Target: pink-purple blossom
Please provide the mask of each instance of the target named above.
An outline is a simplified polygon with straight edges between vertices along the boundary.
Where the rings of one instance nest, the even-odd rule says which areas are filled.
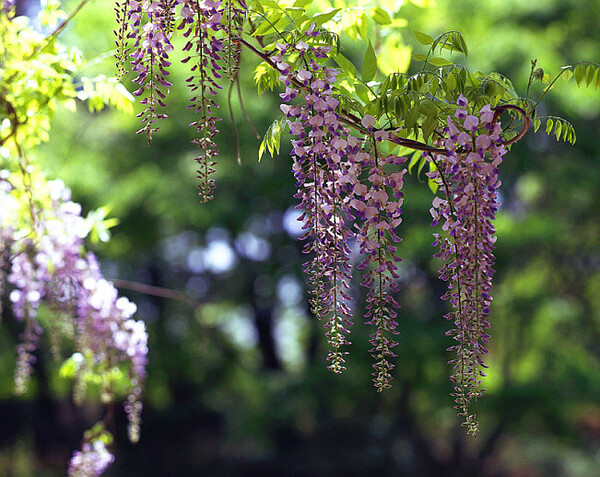
[[[483,391],[481,384],[487,351],[486,346],[490,337],[486,330],[490,327],[488,320],[492,298],[491,293],[494,259],[495,230],[493,223],[498,206],[497,191],[499,186],[498,167],[506,151],[499,137],[500,125],[493,122],[495,116],[490,106],[486,105],[475,114],[465,116],[463,123],[455,125],[450,118],[448,126],[444,130],[446,137],[440,140],[449,151],[445,154],[434,154],[431,158],[438,169],[428,176],[438,180],[442,196],[435,197],[431,211],[434,226],[442,220],[442,234],[436,233],[434,244],[439,246],[440,250],[435,256],[444,259],[444,264],[440,270],[440,277],[448,283],[448,292],[442,297],[450,302],[453,310],[444,316],[455,324],[455,328],[447,332],[457,343],[448,349],[456,353],[456,358],[450,361],[454,370],[452,380],[455,385],[453,394],[459,414],[465,419],[465,424],[471,433],[478,431],[475,416],[469,413],[468,407],[470,402],[480,396]],[[462,96],[457,104],[462,108],[468,108],[468,102]],[[468,130],[469,141],[462,139]],[[475,150],[469,146],[474,143]]]
[[[76,351],[86,359],[79,372],[86,370],[97,372],[124,364],[128,367],[131,384],[130,397],[135,402],[134,413],[129,413],[132,430],[139,421],[141,397],[148,351],[144,322],[132,319],[137,307],[125,297],[120,297],[114,285],[103,277],[96,257],[90,253],[85,253],[83,240],[89,231],[89,225],[81,215],[81,206],[70,200],[70,192],[61,181],[49,181],[47,191],[36,189],[36,194],[44,196],[50,205],[37,213],[35,221],[14,229],[13,224],[20,222],[11,213],[19,213],[11,205],[14,201],[7,181],[1,181],[0,199],[6,206],[0,220],[0,230],[3,246],[10,250],[12,258],[6,280],[12,287],[10,299],[14,316],[26,326],[17,350],[18,356],[15,377],[17,392],[25,392],[39,339],[43,331],[36,318],[41,305],[72,321],[75,334]],[[79,391],[84,381],[79,379]]]

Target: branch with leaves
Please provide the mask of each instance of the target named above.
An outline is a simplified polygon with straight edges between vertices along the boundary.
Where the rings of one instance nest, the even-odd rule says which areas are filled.
[[[379,7],[336,8],[326,12],[309,13],[310,0],[297,0],[293,3],[251,0],[183,0],[156,4],[124,0],[118,10],[119,71],[126,71],[125,54],[133,42],[134,58],[167,58],[174,31],[161,27],[176,16],[188,42],[183,49],[188,52],[193,74],[187,79],[198,120],[192,124],[199,134],[200,191],[203,201],[212,196],[216,149],[216,104],[213,97],[228,78],[231,83],[228,96],[230,114],[232,84],[238,80],[240,55],[246,51],[261,60],[253,72],[259,94],[280,89],[282,114],[269,127],[259,148],[259,160],[266,150],[272,155],[279,152],[284,130],[291,134],[291,155],[302,215],[312,309],[325,323],[332,371],[342,372],[353,305],[348,286],[352,273],[350,250],[359,248],[367,304],[364,318],[377,329],[372,336],[375,386],[380,390],[390,386],[394,341],[391,337],[399,332],[398,269],[404,174],[416,167],[419,174],[426,167],[427,183],[435,195],[433,206],[434,224],[443,219],[442,231],[435,234],[445,263],[440,272],[449,285],[447,297],[453,310],[447,315],[456,327],[448,333],[456,339],[453,380],[455,404],[470,433],[476,434],[477,424],[468,407],[480,395],[490,306],[497,193],[500,162],[512,145],[523,138],[532,123],[536,132],[545,118],[547,133],[574,143],[576,134],[568,121],[553,116],[537,117],[537,107],[560,78],[574,78],[578,85],[600,87],[600,69],[596,63],[580,62],[565,68],[550,82],[534,61],[524,97],[518,94],[510,79],[497,72],[474,72],[446,56],[446,52],[468,56],[467,42],[459,31],[449,31],[434,37],[414,31],[417,41],[428,48],[425,54],[413,54],[413,60],[423,63],[417,72],[391,71],[377,57],[385,54],[385,48],[365,36],[359,24],[365,20],[390,27],[395,24],[389,13]],[[365,47],[360,69],[344,54],[342,40],[345,34],[357,38],[357,31]],[[153,104],[157,89],[145,83],[147,71],[137,71],[142,77],[138,92],[145,104]],[[536,101],[528,97],[534,81],[548,82]]]

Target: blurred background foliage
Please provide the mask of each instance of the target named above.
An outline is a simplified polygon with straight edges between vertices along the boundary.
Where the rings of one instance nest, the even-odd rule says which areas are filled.
[[[112,110],[90,111],[86,103],[78,103],[76,112],[60,110],[53,121],[50,142],[32,153],[51,178],[62,177],[86,211],[107,205],[118,220],[110,241],[92,246],[101,258],[105,276],[117,279],[122,291],[136,302],[150,332],[150,356],[141,442],[131,447],[117,425],[116,460],[106,476],[437,476],[600,476],[600,164],[598,139],[600,102],[597,92],[563,84],[545,98],[546,113],[561,115],[574,123],[579,138],[574,148],[532,131],[508,155],[502,169],[502,206],[497,220],[498,240],[487,393],[476,405],[481,421],[481,437],[468,439],[458,425],[449,395],[445,304],[438,299],[445,285],[437,279],[428,210],[432,195],[417,176],[408,177],[403,228],[400,332],[393,389],[378,395],[370,383],[369,331],[361,322],[359,301],[346,373],[337,377],[326,370],[323,327],[308,314],[288,149],[283,142],[281,154],[257,161],[259,143],[233,100],[241,142],[241,166],[237,163],[236,141],[222,94],[217,187],[214,201],[203,206],[197,198],[190,123],[194,120],[183,84],[187,71],[178,64],[173,69],[168,115],[150,148],[139,135],[136,117]],[[389,31],[358,23],[355,38],[343,38],[344,53],[359,65],[363,54],[356,39],[365,34],[395,44],[398,70],[418,71],[420,63],[409,64],[410,52],[423,53],[410,29],[435,35],[453,28],[462,32],[470,46],[469,68],[503,72],[524,95],[533,58],[552,78],[562,66],[580,60],[598,61],[600,4],[597,0],[447,0],[403,2],[379,1],[399,25],[389,41]],[[14,399],[11,385],[18,327],[6,316],[0,327],[0,474],[20,477],[65,475],[68,458],[78,443],[80,432],[98,417],[99,408],[74,409],[47,356],[41,354],[35,389],[21,400]],[[63,42],[80,47],[89,61],[85,76],[115,74],[112,57],[114,21],[111,2],[96,0],[82,10],[61,36]],[[245,106],[256,129],[262,134],[279,113],[277,94],[256,95],[253,79],[254,58],[244,55],[240,75]],[[341,3],[319,0],[319,8]],[[70,0],[63,7],[68,11],[78,3]]]

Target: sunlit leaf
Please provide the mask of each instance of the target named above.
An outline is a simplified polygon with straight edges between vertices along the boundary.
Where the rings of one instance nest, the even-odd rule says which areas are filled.
[[[574,72],[574,77],[577,84],[579,86],[583,80],[585,75],[585,68],[580,62],[575,68],[573,74]]]
[[[377,23],[381,25],[387,25],[391,24],[391,19],[389,15],[386,11],[379,7],[375,7],[371,9],[371,18]]]
[[[413,33],[418,42],[422,44],[423,45],[429,45],[433,42],[433,38],[425,33],[414,30],[413,29]]]
[[[374,50],[370,41],[369,40],[363,59],[362,63],[361,72],[362,79],[365,83],[370,81],[374,78],[377,71],[377,59]]]
[[[358,77],[358,72],[354,64],[343,55],[339,54],[334,57],[334,61],[338,64],[343,71],[357,79]]]

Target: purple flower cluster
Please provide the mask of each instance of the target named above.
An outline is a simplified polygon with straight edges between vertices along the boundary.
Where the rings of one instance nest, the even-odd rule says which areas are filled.
[[[358,139],[348,136],[336,111],[339,102],[333,95],[332,85],[338,75],[336,70],[318,64],[314,58],[325,58],[331,47],[313,46],[302,40],[293,45],[277,44],[279,54],[271,57],[281,74],[280,78],[287,88],[281,96],[285,103],[280,107],[288,119],[289,131],[295,137],[292,141],[293,172],[297,182],[298,192],[296,196],[300,201],[298,208],[304,212],[301,217],[305,231],[303,238],[313,237],[305,246],[304,252],[314,255],[305,265],[305,270],[310,277],[312,311],[318,317],[326,320],[327,337],[331,348],[328,357],[331,370],[338,373],[345,369],[343,365],[345,352],[341,348],[348,343],[347,335],[351,320],[349,285],[351,273],[348,241],[354,235],[346,225],[346,217],[349,211],[348,198],[342,192],[345,183],[344,179],[348,166],[344,160],[348,147],[358,147]],[[304,103],[294,106],[289,104],[299,93],[300,88],[305,89]],[[301,65],[298,69],[285,61],[285,55],[293,55]],[[311,29],[307,35],[307,41],[317,34]]]
[[[488,317],[492,300],[491,293],[494,259],[495,229],[492,223],[498,207],[497,193],[500,183],[498,176],[498,167],[506,150],[500,138],[501,128],[490,105],[486,105],[474,114],[470,114],[468,101],[460,95],[456,112],[457,124],[450,116],[440,144],[448,151],[446,155],[436,154],[431,157],[438,169],[429,175],[437,180],[445,197],[435,197],[431,211],[434,225],[442,221],[442,234],[434,234],[434,245],[440,245],[440,251],[434,255],[446,261],[440,271],[440,277],[448,283],[448,292],[442,297],[450,302],[453,310],[444,316],[454,322],[455,328],[447,333],[458,342],[448,350],[455,352],[457,357],[449,362],[453,365],[454,397],[459,414],[463,417],[470,433],[477,433],[476,417],[468,412],[468,404],[485,390],[480,389],[482,369],[486,367],[484,360],[489,335],[486,331],[489,326]]]
[[[130,421],[130,436],[133,441],[138,439],[140,401],[147,357],[147,337],[143,322],[132,319],[137,306],[124,297],[119,297],[114,285],[103,278],[95,256],[84,251],[83,240],[89,231],[88,223],[81,216],[81,207],[70,200],[70,192],[61,181],[49,181],[46,196],[40,186],[36,190],[36,198],[44,205],[38,213],[34,223],[16,219],[25,212],[19,208],[18,191],[12,187],[8,178],[0,182],[0,198],[6,206],[0,216],[0,232],[4,246],[10,253],[8,282],[13,288],[10,294],[13,312],[17,319],[26,322],[22,342],[18,347],[18,358],[15,381],[17,392],[24,392],[31,372],[31,364],[35,361],[34,352],[42,329],[37,320],[38,309],[43,305],[60,316],[73,317],[76,351],[84,358],[77,375],[76,398],[82,396],[85,386],[84,371],[99,373],[118,368],[123,364],[128,367],[131,389],[126,407]]]
[[[397,248],[395,244],[401,241],[395,231],[401,222],[403,195],[402,191],[406,169],[400,171],[388,172],[383,167],[387,165],[396,166],[404,163],[406,159],[393,155],[381,157],[378,150],[378,143],[387,140],[394,140],[387,131],[374,132],[375,120],[374,116],[366,115],[362,120],[362,125],[372,137],[373,153],[360,152],[354,158],[361,166],[367,177],[365,183],[353,183],[351,204],[356,214],[361,220],[357,237],[360,250],[364,257],[357,268],[366,270],[361,285],[367,289],[365,318],[368,324],[376,326],[376,331],[371,337],[371,353],[375,360],[373,376],[376,388],[380,391],[390,386],[391,377],[390,372],[394,366],[388,359],[396,356],[391,349],[397,344],[390,336],[396,334],[398,304],[392,294],[398,291],[396,263],[402,261],[396,254]]]
[[[69,463],[68,474],[69,477],[95,477],[102,474],[114,460],[114,456],[109,451],[102,440],[96,438],[92,443],[86,442],[83,445],[81,451],[75,451]]]
[[[140,103],[147,107],[137,115],[142,118],[143,126],[137,133],[144,133],[150,143],[152,136],[158,128],[153,126],[157,119],[166,118],[166,114],[156,113],[156,106],[165,107],[164,100],[167,94],[160,88],[169,88],[172,84],[165,79],[169,74],[167,68],[172,64],[168,61],[169,53],[173,48],[170,41],[173,28],[174,9],[180,0],[128,0],[128,13],[122,21],[128,21],[128,26],[120,33],[134,40],[133,51],[130,56],[132,70],[137,73],[137,77],[132,81],[140,86],[133,94],[140,97],[148,90],[148,96],[143,98]]]
[[[392,295],[397,291],[396,243],[400,241],[395,231],[401,221],[403,171],[388,171],[383,168],[401,165],[405,159],[392,155],[382,157],[378,154],[377,143],[394,139],[396,133],[375,130],[375,117],[366,115],[362,122],[366,138],[363,143],[343,126],[338,111],[339,102],[334,95],[333,85],[338,71],[319,64],[319,59],[326,58],[331,48],[309,44],[318,33],[312,27],[303,39],[294,44],[277,44],[278,54],[270,57],[281,74],[286,90],[281,94],[284,104],[280,107],[288,119],[289,132],[295,137],[292,141],[293,171],[298,189],[299,208],[302,212],[304,239],[313,239],[306,243],[304,252],[313,256],[304,266],[309,278],[312,311],[318,317],[326,320],[327,336],[331,349],[328,358],[331,362],[330,369],[340,373],[344,368],[342,346],[348,344],[347,335],[351,321],[349,283],[351,275],[350,258],[350,243],[355,237],[361,253],[365,255],[358,268],[366,269],[362,284],[368,289],[366,319],[377,328],[372,336],[375,386],[380,390],[389,386],[391,364],[387,359],[394,356],[390,349],[396,344],[388,335],[395,334],[398,305]],[[299,104],[292,104],[299,94],[304,101]],[[358,233],[351,231],[352,221]]]
[[[124,62],[130,49],[131,69],[138,74],[133,81],[140,86],[133,94],[139,96],[149,93],[140,102],[147,107],[137,115],[142,118],[143,126],[137,133],[145,133],[149,142],[158,128],[154,126],[155,120],[166,118],[166,114],[156,112],[157,106],[165,107],[165,98],[171,83],[165,78],[170,74],[167,70],[171,64],[168,59],[173,48],[170,40],[174,28],[176,7],[181,5],[179,29],[188,40],[183,49],[191,55],[184,59],[183,63],[191,62],[192,75],[185,80],[193,95],[190,107],[199,115],[199,119],[191,123],[198,135],[193,141],[202,150],[195,159],[198,164],[199,194],[203,203],[212,199],[214,181],[211,177],[215,170],[215,158],[218,154],[214,138],[217,133],[215,110],[219,108],[213,97],[221,87],[218,83],[224,72],[230,79],[234,78],[239,66],[240,38],[242,31],[243,18],[247,9],[244,0],[123,0],[115,9],[119,28],[116,32],[117,64],[120,78],[126,73]],[[128,40],[134,40],[133,48],[128,47]]]
[[[213,137],[219,132],[215,125],[218,120],[214,112],[218,107],[213,98],[221,87],[216,81],[222,77],[221,72],[223,68],[221,61],[224,47],[222,38],[218,33],[223,31],[222,19],[223,13],[223,6],[221,0],[204,0],[200,2],[184,0],[181,13],[182,21],[178,28],[185,29],[184,35],[188,40],[183,51],[193,51],[195,56],[189,56],[182,61],[186,63],[193,59],[191,70],[193,74],[185,80],[194,96],[191,100],[194,112],[200,115],[200,119],[191,123],[200,136],[192,141],[200,147],[201,152],[195,159],[199,166],[197,173],[200,180],[199,193],[202,203],[211,200],[214,187],[214,180],[210,177],[215,171],[214,167],[216,163],[213,159],[218,153]]]

